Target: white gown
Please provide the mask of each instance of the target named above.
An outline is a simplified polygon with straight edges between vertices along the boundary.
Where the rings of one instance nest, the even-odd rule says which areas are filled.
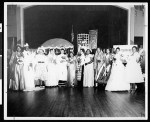
[[[58,80],[67,81],[67,63],[66,59],[61,58],[64,57],[68,58],[67,57],[67,56],[63,54],[61,54],[57,56],[57,68],[58,76]],[[63,61],[63,62],[62,63],[62,61]]]
[[[30,91],[34,90],[35,86],[34,81],[34,63],[33,65],[34,58],[34,54],[32,54],[28,51],[24,51],[23,55],[24,53],[24,73],[25,87],[25,91]]]
[[[45,85],[48,86],[57,86],[58,84],[58,79],[56,69],[57,68],[56,65],[55,60],[56,62],[56,56],[54,55],[49,54],[47,58],[48,58],[48,80],[47,80]]]
[[[105,90],[112,91],[123,91],[130,90],[130,85],[127,81],[126,83],[125,76],[125,69],[124,65],[123,65],[121,60],[120,53],[119,53],[115,55],[116,61],[112,64],[112,68],[111,73],[106,86],[105,89]]]
[[[84,67],[84,74],[83,83],[83,87],[93,87],[94,85],[94,69],[93,62],[89,64]],[[92,58],[94,57],[90,54],[86,56],[85,59],[85,63],[86,63],[90,62],[91,58]]]
[[[137,64],[136,59],[140,57],[140,56],[137,51],[136,53],[133,53],[135,54],[130,56],[126,66],[126,81],[130,83],[140,83],[144,82],[144,78],[143,77],[141,68],[140,63],[138,63]]]
[[[47,59],[45,55],[41,55],[39,54],[35,56],[36,65],[35,66],[35,80],[40,80],[38,79],[45,81],[47,80],[47,75],[48,77],[47,70]]]

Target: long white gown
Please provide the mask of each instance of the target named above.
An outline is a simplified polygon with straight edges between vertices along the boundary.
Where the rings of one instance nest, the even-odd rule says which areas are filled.
[[[57,86],[58,84],[58,80],[57,74],[56,70],[57,72],[56,68],[57,70],[56,63],[56,56],[51,54],[49,54],[47,58],[48,58],[48,80],[47,80],[45,85],[48,86]]]
[[[129,83],[140,83],[144,82],[144,78],[143,77],[141,67],[139,62],[138,64],[136,60],[141,56],[137,53],[139,52],[137,52],[135,53],[129,57],[129,59],[126,66],[126,81]]]
[[[105,89],[105,90],[110,91],[123,91],[130,90],[130,85],[127,81],[126,83],[125,76],[125,68],[123,64],[122,63],[120,53],[119,53],[115,55],[116,60],[114,63],[113,61],[111,73],[106,86]]]
[[[58,76],[58,80],[67,81],[67,56],[63,54],[61,54],[57,56],[57,68]],[[65,58],[66,58],[66,59],[65,60]]]
[[[83,83],[83,87],[93,87],[94,85],[94,69],[93,62],[89,64],[84,67],[84,74]],[[87,63],[91,61],[91,58],[93,58],[93,55],[89,54],[90,55],[86,55],[85,59],[85,63]]]
[[[24,51],[23,55],[24,53],[24,74],[25,86],[25,90],[23,91],[33,91],[35,89],[34,78],[35,77],[34,70],[34,61],[33,63],[34,59],[34,54],[28,51]]]

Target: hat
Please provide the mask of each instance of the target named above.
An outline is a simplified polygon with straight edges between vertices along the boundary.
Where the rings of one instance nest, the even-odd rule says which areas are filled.
[[[42,50],[44,54],[45,52],[45,50],[43,46],[42,46],[37,49],[37,53],[41,50]]]
[[[27,42],[24,46],[24,47],[28,47],[29,46]]]
[[[60,49],[61,50],[65,50],[65,49],[62,45]]]

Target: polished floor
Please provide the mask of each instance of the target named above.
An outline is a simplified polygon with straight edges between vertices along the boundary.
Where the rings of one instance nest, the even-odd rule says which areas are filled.
[[[111,92],[103,90],[100,88],[79,88],[57,87],[53,87],[51,88],[46,88],[42,90],[38,91],[18,92],[12,91],[8,91],[7,96],[8,94],[7,101],[7,116],[10,117],[140,117],[144,117],[145,115],[145,96],[144,92],[137,92],[133,93],[125,92]]]

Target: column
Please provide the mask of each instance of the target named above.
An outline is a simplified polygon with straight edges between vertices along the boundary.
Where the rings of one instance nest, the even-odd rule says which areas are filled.
[[[144,23],[143,36],[143,49],[145,49],[145,45],[148,45],[148,6],[147,5],[143,6],[145,7],[144,10]],[[147,49],[147,48],[146,47],[146,49]]]
[[[130,21],[131,11],[132,10],[128,9],[128,45],[130,45]]]
[[[17,41],[20,41],[21,39],[21,28],[20,19],[21,21],[20,16],[20,8],[21,7],[17,6],[16,13],[16,21],[17,25],[16,23],[17,27]]]
[[[134,44],[134,34],[135,36],[134,32],[135,20],[135,11],[133,6],[130,10],[131,10],[130,13],[130,45]]]
[[[21,44],[23,47],[24,43],[24,9],[22,7],[20,10],[20,17],[21,31]]]

